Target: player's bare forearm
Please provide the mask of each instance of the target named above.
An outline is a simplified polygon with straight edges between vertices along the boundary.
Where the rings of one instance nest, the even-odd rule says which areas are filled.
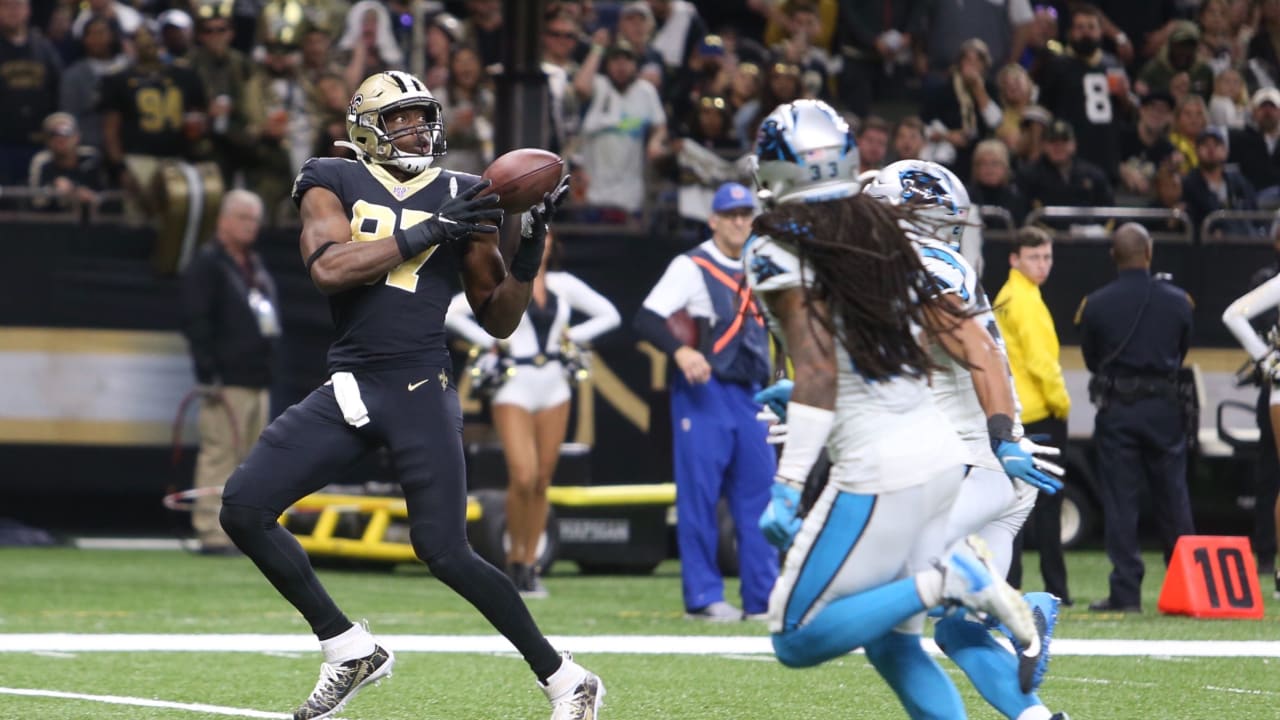
[[[1000,349],[988,331],[973,317],[958,318],[938,309],[930,309],[925,312],[926,328],[931,339],[941,344],[946,352],[966,366],[970,372],[979,402],[988,417],[1000,414],[1013,418],[1014,414],[1013,392],[1008,370]]]
[[[519,324],[531,298],[532,283],[520,281],[508,273],[498,246],[498,234],[473,235],[463,258],[463,285],[467,298],[480,325],[491,335],[499,339],[509,337]]]
[[[485,308],[481,324],[489,334],[500,339],[509,337],[519,324],[528,306],[531,297],[532,283],[520,281],[508,273],[494,289]]]
[[[389,236],[372,242],[352,242],[350,223],[337,196],[326,188],[315,187],[305,191],[300,210],[303,226],[300,241],[300,252],[304,263],[323,247],[329,245],[311,265],[310,274],[314,284],[322,293],[329,295],[376,280],[404,261],[394,238]]]
[[[806,305],[804,289],[792,288],[786,290],[764,294],[763,298],[772,313],[779,319],[790,358],[794,368],[794,385],[791,401],[830,411],[834,409],[837,384],[837,370],[835,360],[835,340],[812,313],[827,313],[826,304],[816,300]]]

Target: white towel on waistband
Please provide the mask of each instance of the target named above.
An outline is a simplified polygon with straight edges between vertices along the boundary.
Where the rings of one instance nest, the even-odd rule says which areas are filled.
[[[336,399],[347,423],[355,427],[361,427],[369,422],[368,410],[362,400],[358,385],[352,373],[348,372],[337,372],[332,375],[331,379],[334,389]]]

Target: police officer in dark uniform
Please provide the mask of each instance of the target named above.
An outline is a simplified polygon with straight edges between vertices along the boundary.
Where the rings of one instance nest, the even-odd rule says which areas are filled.
[[[1094,435],[1104,511],[1106,549],[1113,566],[1108,597],[1092,603],[1089,610],[1137,612],[1141,609],[1140,588],[1144,572],[1138,540],[1139,490],[1144,480],[1150,490],[1167,562],[1179,536],[1194,533],[1186,484],[1187,428],[1179,393],[1178,374],[1190,344],[1193,302],[1186,292],[1171,283],[1151,276],[1152,240],[1144,227],[1130,222],[1114,231],[1111,253],[1119,274],[1117,279],[1083,299],[1076,315],[1085,362],[1092,375],[1089,394],[1098,409]]]

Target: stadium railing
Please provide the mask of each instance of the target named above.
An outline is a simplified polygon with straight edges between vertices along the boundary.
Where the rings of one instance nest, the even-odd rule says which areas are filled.
[[[1004,207],[993,205],[982,205],[978,208],[980,218],[984,226],[984,237],[986,238],[1004,241],[1012,241],[1018,227],[1011,213]]]
[[[85,203],[76,198],[62,198],[56,193],[46,188],[34,188],[27,186],[0,186],[0,219],[11,222],[36,222],[54,224],[91,224],[95,222],[120,219],[123,195],[120,191],[99,191],[94,202]]]
[[[1219,210],[1209,213],[1201,224],[1199,237],[1204,244],[1248,245],[1268,244],[1272,242],[1270,227],[1273,221],[1280,218],[1280,213],[1268,210]]]
[[[1173,242],[1191,245],[1195,239],[1195,227],[1187,213],[1180,209],[1121,207],[1044,206],[1031,211],[1025,220],[1026,225],[1040,224],[1049,228],[1055,241],[1094,242],[1109,241],[1110,235],[1108,225],[1120,221],[1135,221],[1147,226],[1154,240],[1158,242]],[[1178,230],[1171,229],[1176,225],[1182,229]]]

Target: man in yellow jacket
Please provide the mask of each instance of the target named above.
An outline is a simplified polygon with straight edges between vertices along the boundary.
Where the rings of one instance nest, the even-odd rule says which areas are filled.
[[[998,327],[1004,339],[1021,408],[1021,418],[1027,435],[1047,435],[1047,444],[1065,449],[1070,401],[1059,360],[1059,343],[1052,317],[1041,295],[1040,287],[1047,279],[1052,266],[1052,237],[1041,228],[1029,227],[1019,231],[1009,259],[1011,268],[1006,282],[996,296],[994,306]],[[1063,493],[1051,495],[1041,493],[1037,498],[1032,515],[1045,591],[1059,597],[1063,605],[1072,605],[1060,536],[1060,517]],[[1021,557],[1022,533],[1016,540],[1008,581],[1016,587],[1021,585]]]

